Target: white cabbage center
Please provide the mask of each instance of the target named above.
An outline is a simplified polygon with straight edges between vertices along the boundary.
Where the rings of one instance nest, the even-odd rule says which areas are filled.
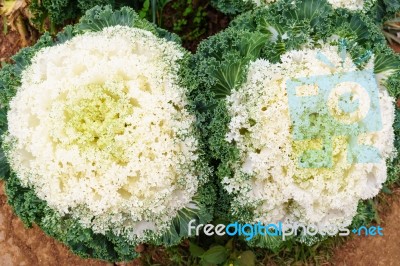
[[[38,196],[61,214],[69,213],[80,220],[83,225],[101,233],[111,228],[117,233],[125,232],[129,237],[142,236],[144,229],[159,231],[176,215],[178,210],[188,205],[196,191],[198,185],[195,167],[197,143],[192,131],[193,116],[185,110],[186,101],[184,89],[177,85],[178,60],[185,55],[176,44],[161,39],[146,31],[124,27],[111,27],[99,32],[77,36],[63,44],[43,49],[34,57],[31,66],[23,72],[22,84],[15,97],[10,104],[11,108],[8,115],[9,127],[9,140],[12,144],[9,154],[12,167],[24,186],[33,186]]]

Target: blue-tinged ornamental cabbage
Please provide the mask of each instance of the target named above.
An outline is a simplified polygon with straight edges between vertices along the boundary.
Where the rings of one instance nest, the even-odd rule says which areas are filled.
[[[198,107],[198,118],[204,123],[203,134],[207,139],[211,156],[219,164],[217,172],[221,188],[217,214],[229,223],[237,220],[243,223],[264,223],[293,222],[325,228],[329,226],[346,227],[357,223],[367,216],[364,200],[373,198],[385,186],[398,179],[398,111],[395,106],[395,99],[399,96],[400,58],[389,49],[379,28],[365,15],[344,10],[335,10],[325,1],[303,1],[296,4],[281,3],[242,14],[232,22],[231,27],[202,43],[192,61],[193,67],[192,75],[199,78],[190,92]],[[259,236],[254,238],[251,244],[279,250],[282,243],[278,237]],[[310,244],[325,237],[321,235],[314,238],[293,238]],[[373,147],[379,156],[367,159],[366,147]],[[367,93],[364,87],[367,83],[376,87],[375,94]],[[360,104],[354,110],[344,111],[347,105],[342,102]],[[363,120],[371,110],[375,110],[376,120]],[[289,102],[303,97],[305,105],[299,106]],[[293,82],[297,84],[296,96],[291,90]],[[320,97],[328,87],[332,93]],[[357,154],[357,145],[365,149]]]
[[[318,226],[337,225],[348,226],[355,215],[359,199],[371,198],[376,195],[387,178],[386,160],[394,156],[394,134],[392,126],[394,122],[394,100],[382,86],[379,92],[379,103],[383,126],[381,131],[366,133],[358,129],[343,136],[337,135],[335,125],[337,118],[350,124],[363,119],[367,114],[373,103],[368,104],[369,97],[368,93],[361,93],[358,97],[361,105],[359,110],[347,116],[337,105],[337,99],[344,92],[356,94],[363,90],[357,82],[349,81],[338,84],[327,102],[321,102],[313,116],[309,117],[307,113],[300,115],[301,121],[291,119],[291,112],[296,112],[289,103],[288,81],[309,77],[328,75],[343,75],[358,70],[350,59],[342,61],[338,47],[333,45],[324,45],[320,48],[288,52],[281,56],[281,63],[272,64],[262,58],[250,63],[245,82],[226,98],[227,109],[231,118],[225,138],[228,143],[235,144],[239,152],[240,161],[232,166],[234,177],[225,176],[221,181],[228,192],[237,194],[233,204],[234,208],[240,209],[243,204],[258,206],[254,211],[254,220],[268,223],[288,220],[308,224],[314,224]],[[378,149],[383,159],[378,163],[355,163],[348,160],[350,134],[358,136],[357,143],[365,145],[372,145]],[[304,155],[304,163],[312,162],[316,164],[324,163],[328,155],[333,157],[332,167],[326,166],[303,167],[299,160],[305,152],[327,149],[331,152]],[[301,97],[310,97],[319,93],[315,85],[303,84]],[[318,59],[318,54],[323,54],[333,65],[328,65]],[[294,140],[294,126],[300,128],[301,137]],[[376,82],[373,76],[365,76],[365,82]],[[324,135],[328,135],[330,143],[324,143]],[[313,140],[312,135],[321,137]],[[323,113],[328,109],[330,113]]]
[[[176,41],[176,37],[142,20],[131,10],[127,8],[114,12],[109,8],[96,8],[88,11],[77,25],[68,28],[53,42],[48,35],[44,35],[35,46],[24,50],[14,57],[16,64],[6,66],[0,74],[3,120],[2,146],[5,156],[1,165],[9,164],[9,169],[4,170],[9,201],[19,216],[27,223],[37,223],[44,231],[65,243],[80,255],[114,261],[128,260],[136,256],[134,249],[138,243],[170,245],[178,243],[180,239],[187,236],[187,223],[193,219],[203,223],[211,220],[213,189],[206,187],[209,171],[202,152],[202,145],[198,137],[192,105],[186,96],[186,88],[182,86],[180,74],[190,56]]]

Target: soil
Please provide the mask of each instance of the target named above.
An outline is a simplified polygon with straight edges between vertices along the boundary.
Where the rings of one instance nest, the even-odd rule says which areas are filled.
[[[383,229],[383,236],[356,236],[338,248],[334,254],[333,265],[358,265],[362,266],[367,265],[376,266],[380,265],[391,266],[400,266],[400,189],[398,189],[388,201],[386,206],[380,211],[381,223],[379,224]]]
[[[94,260],[84,260],[74,255],[63,245],[45,235],[37,226],[33,226],[31,229],[27,229],[20,220],[14,215],[12,210],[7,203],[6,195],[4,195],[3,182],[1,182],[0,197],[0,263],[2,266],[27,265],[87,265],[91,266],[112,265]]]
[[[3,29],[2,21],[0,21],[0,63],[4,62],[8,62],[10,57],[16,53],[20,48],[21,47],[21,43],[19,35],[17,32],[13,31],[7,32],[9,33],[5,35],[2,29]]]
[[[394,50],[397,52],[400,52],[400,44],[396,43],[394,43],[391,45],[393,49]]]
[[[4,195],[3,182],[0,182],[0,266],[26,265],[30,266],[41,265],[81,265],[98,266],[115,265],[128,266],[141,265],[140,261],[134,261],[126,264],[122,263],[114,264],[95,260],[83,259],[73,254],[62,244],[44,234],[37,226],[27,229],[18,218],[7,203],[6,195]],[[400,265],[400,188],[388,201],[388,207],[381,209],[381,217],[384,236],[366,237],[354,237],[335,250],[333,260],[330,264],[335,265],[379,265],[396,266]],[[5,35],[0,31],[0,62],[9,61],[9,57],[19,50],[21,43],[18,33],[12,31]],[[199,39],[204,38],[227,26],[229,19],[217,13],[211,8],[207,8],[207,13],[206,17],[209,22],[205,32]],[[197,46],[198,40],[185,42],[185,46],[193,51]],[[165,258],[157,258],[155,251],[152,256],[154,260],[159,261],[165,260]],[[396,45],[395,49],[400,51],[400,45]],[[142,251],[146,247],[138,247]],[[0,29],[2,28],[1,19],[0,21]]]

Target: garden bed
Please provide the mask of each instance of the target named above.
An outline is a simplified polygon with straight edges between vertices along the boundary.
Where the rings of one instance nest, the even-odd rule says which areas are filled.
[[[170,250],[144,245],[137,246],[137,251],[142,254],[142,258],[128,263],[110,263],[94,260],[83,259],[75,255],[62,244],[45,235],[42,230],[35,225],[30,229],[26,228],[7,203],[7,198],[4,193],[3,182],[1,180],[0,197],[0,261],[5,265],[153,265],[177,265],[181,256],[189,256],[189,244],[186,240],[176,248]],[[306,257],[312,263],[327,265],[357,265],[376,264],[395,265],[400,259],[400,192],[399,188],[392,188],[392,195],[380,197],[378,207],[380,215],[380,224],[384,229],[384,237],[354,237],[342,244],[347,239],[339,239],[332,241],[332,245],[317,250],[313,256],[308,256],[296,258],[285,257],[281,258],[275,254],[269,253],[263,258],[258,260],[259,265],[278,265],[282,263],[300,263]],[[183,38],[183,46],[194,53],[200,41],[220,31],[228,26],[229,18],[205,3],[209,1],[196,1],[197,5],[206,7],[202,16],[203,22],[197,25],[193,24],[193,18],[187,18],[186,26],[178,31]],[[21,44],[19,36],[15,31],[10,31],[5,35],[0,32],[0,62],[10,62],[9,58],[19,50]],[[177,24],[182,18],[175,16],[181,11],[179,6],[174,6],[174,0],[165,6],[163,26],[167,29],[177,31]],[[400,45],[393,45],[393,50],[400,51]],[[257,248],[253,251],[257,254]]]

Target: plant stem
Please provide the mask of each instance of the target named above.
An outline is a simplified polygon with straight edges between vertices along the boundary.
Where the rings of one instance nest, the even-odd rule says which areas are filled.
[[[19,15],[16,21],[16,27],[21,37],[22,45],[22,47],[26,47],[28,44],[28,31],[24,22],[21,16],[22,15]]]
[[[5,36],[8,32],[8,29],[7,20],[6,16],[4,16],[2,17],[3,21],[3,33]]]
[[[157,0],[152,0],[152,20],[154,24],[156,24],[156,20],[157,4]]]

